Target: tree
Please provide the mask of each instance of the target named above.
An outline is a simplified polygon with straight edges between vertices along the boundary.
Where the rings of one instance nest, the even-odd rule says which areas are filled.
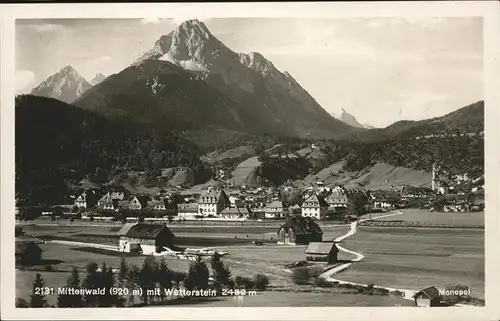
[[[295,269],[294,269],[292,273],[292,279],[294,283],[295,284],[300,285],[304,285],[309,283],[310,273],[309,274],[309,269],[306,267],[300,267]]]
[[[142,290],[142,297],[143,303],[147,305],[149,302],[148,290],[153,290],[155,286],[156,276],[155,278],[156,270],[156,262],[154,257],[148,255],[144,261],[141,269],[139,275],[139,285]]]
[[[101,276],[98,272],[98,265],[94,262],[90,262],[86,267],[86,275],[84,279],[81,287],[87,290],[96,289],[102,287],[102,281]],[[99,296],[95,294],[89,293],[84,296],[84,307],[99,307]]]
[[[219,290],[223,287],[229,287],[234,283],[231,277],[231,273],[228,267],[224,265],[221,259],[221,255],[219,253],[215,253],[212,257],[211,261],[211,265],[213,274],[215,289]]]
[[[128,271],[127,275],[128,287],[130,290],[129,301],[131,305],[135,304],[135,302],[134,289],[135,289],[139,286],[140,270],[136,265],[132,265]]]
[[[104,262],[101,267],[100,276],[100,282],[106,290],[104,295],[100,297],[99,301],[99,306],[104,307],[110,307],[118,305],[119,301],[120,301],[117,295],[111,293],[110,289],[115,286],[115,276],[113,271],[111,267],[107,267]]]
[[[237,276],[235,279],[235,284],[237,288],[242,289],[246,289],[246,290],[254,288],[255,285],[252,279],[248,277]]]
[[[184,282],[185,287],[190,290],[204,290],[208,289],[209,281],[209,270],[206,264],[201,257],[202,256],[197,256],[196,261],[192,262]]]
[[[30,306],[30,307],[34,308],[38,308],[45,307],[47,303],[46,301],[44,292],[45,288],[45,284],[43,279],[40,273],[36,273],[35,279],[33,283],[33,289],[31,297]]]
[[[361,192],[353,192],[353,193],[349,195],[348,209],[349,213],[353,215],[360,216],[366,213],[366,211],[365,207],[368,203],[368,198],[365,193]]]
[[[24,299],[20,298],[16,298],[15,305],[16,308],[26,308],[30,307],[30,304]]]
[[[258,274],[254,276],[254,278],[253,283],[255,284],[255,288],[259,290],[265,290],[269,284],[269,280],[267,276],[263,274]]]
[[[160,300],[163,301],[164,297],[164,293],[163,289],[167,289],[171,288],[173,281],[173,274],[171,270],[169,269],[167,264],[164,258],[161,258],[161,259],[158,265],[157,278],[161,290],[160,293]]]
[[[127,284],[128,274],[129,269],[125,259],[126,258],[122,256],[120,260],[119,272],[118,273],[117,280],[119,285],[123,287]]]
[[[173,275],[173,282],[174,282],[177,289],[181,288],[180,287],[180,283],[184,281],[186,279],[187,275],[185,272],[181,271],[172,271]]]
[[[83,299],[81,295],[77,294],[69,294],[65,293],[58,296],[58,307],[64,308],[65,307],[83,307]],[[77,267],[73,268],[70,276],[67,281],[66,286],[67,289],[80,289],[80,279]]]

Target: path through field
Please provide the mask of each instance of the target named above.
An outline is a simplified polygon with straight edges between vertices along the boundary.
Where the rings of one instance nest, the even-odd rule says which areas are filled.
[[[351,262],[336,266],[326,271],[322,275],[327,281],[332,282],[337,282],[340,284],[349,284],[366,286],[366,284],[357,283],[344,281],[336,279],[332,276],[336,276],[336,274],[348,268],[353,262],[357,262],[363,259],[364,255],[347,249],[338,244],[337,243],[338,250],[354,255],[355,257]],[[350,230],[345,234],[335,239],[335,242],[340,242],[349,237],[353,235],[357,232],[357,226],[359,222],[363,222],[372,219],[393,216],[397,215],[401,215],[403,213],[398,212],[371,218],[361,219],[350,224]],[[412,297],[416,291],[411,290],[383,287],[390,291],[400,291],[404,293],[403,298],[407,299],[412,300]]]

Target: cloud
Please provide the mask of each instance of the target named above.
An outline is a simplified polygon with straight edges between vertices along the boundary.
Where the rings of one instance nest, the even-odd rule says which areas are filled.
[[[16,93],[20,94],[29,91],[34,84],[35,82],[35,75],[32,71],[26,70],[16,70],[15,78],[16,84]]]
[[[144,24],[156,24],[160,23],[165,20],[167,19],[163,18],[156,18],[152,17],[154,18],[144,18],[140,21]]]
[[[28,28],[36,32],[43,33],[69,33],[70,31],[69,29],[60,24],[43,23],[41,24],[32,24],[24,25],[24,27]]]

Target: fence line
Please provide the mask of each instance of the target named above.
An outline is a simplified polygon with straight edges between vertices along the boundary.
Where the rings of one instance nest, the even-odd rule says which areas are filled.
[[[368,221],[360,222],[360,226],[383,227],[411,227],[434,228],[461,228],[480,229],[484,229],[484,225],[476,224],[477,225],[469,224],[470,225],[464,224],[465,225],[459,224],[440,224],[427,222],[411,221],[381,221],[374,220]]]

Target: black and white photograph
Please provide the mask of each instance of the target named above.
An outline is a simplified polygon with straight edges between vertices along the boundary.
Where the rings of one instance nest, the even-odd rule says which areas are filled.
[[[15,18],[12,45],[14,49],[13,108],[14,208],[2,211],[2,216],[11,216],[15,226],[1,226],[12,230],[15,273],[15,309],[46,308],[171,308],[362,307],[465,308],[486,306],[485,214],[497,197],[485,189],[485,29],[485,16],[340,16],[300,17],[172,15],[159,10],[156,17],[49,17]]]

